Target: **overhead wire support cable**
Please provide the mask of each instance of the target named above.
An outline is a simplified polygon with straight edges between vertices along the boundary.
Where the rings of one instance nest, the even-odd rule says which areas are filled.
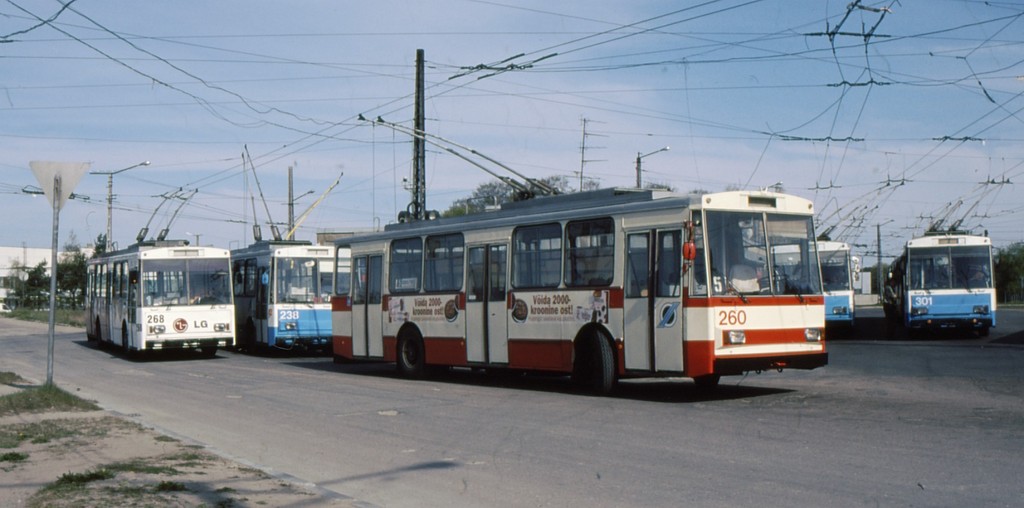
[[[458,143],[433,134],[418,132],[402,125],[387,121],[379,117],[371,121],[360,115],[358,119],[383,125],[408,135],[420,138],[425,141],[467,161],[516,189],[518,192],[529,194],[523,197],[531,197],[538,194],[543,195],[550,195],[559,194],[558,190],[536,179],[527,176],[500,162],[474,149]],[[498,166],[526,182],[526,183],[519,182],[485,167],[442,143],[447,143],[472,154]]]

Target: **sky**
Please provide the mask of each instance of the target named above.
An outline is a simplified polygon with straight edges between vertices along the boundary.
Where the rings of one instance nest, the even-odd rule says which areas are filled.
[[[567,1],[563,2],[458,0],[357,2],[345,0],[176,2],[3,0],[0,4],[0,208],[5,219],[0,246],[50,247],[53,214],[29,166],[31,161],[85,162],[90,166],[60,213],[60,243],[90,244],[107,231],[108,182],[112,182],[112,238],[118,248],[130,245],[143,226],[200,244],[236,249],[251,242],[254,222],[268,239],[271,221],[287,230],[288,172],[292,167],[297,239],[312,240],[319,231],[369,231],[395,221],[411,200],[412,139],[400,130],[362,118],[412,126],[416,51],[424,50],[426,132],[479,152],[533,178],[557,176],[607,187],[635,187],[638,154],[644,182],[667,185],[680,192],[775,188],[814,200],[818,232],[851,243],[869,267],[879,252],[888,260],[932,223],[989,234],[998,248],[1024,240],[1024,65],[1024,3],[934,0]],[[438,146],[429,144],[426,157],[427,208],[442,211],[494,177]]]

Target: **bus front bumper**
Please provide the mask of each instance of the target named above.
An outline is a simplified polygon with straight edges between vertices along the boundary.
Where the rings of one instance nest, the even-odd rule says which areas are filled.
[[[797,355],[755,357],[743,358],[717,358],[714,362],[714,369],[716,375],[739,375],[752,371],[762,371],[792,369],[809,370],[828,365],[828,352],[807,354]]]

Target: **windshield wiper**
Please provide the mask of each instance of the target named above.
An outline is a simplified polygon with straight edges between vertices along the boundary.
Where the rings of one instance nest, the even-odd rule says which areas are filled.
[[[724,278],[728,290],[740,298],[742,302],[746,304],[749,303],[747,299],[731,282],[728,278]]]
[[[730,279],[723,276],[721,274],[716,268],[712,267],[712,276],[716,276],[720,278],[725,282],[726,288],[729,292],[739,297],[745,304],[749,303],[746,297],[731,283]]]

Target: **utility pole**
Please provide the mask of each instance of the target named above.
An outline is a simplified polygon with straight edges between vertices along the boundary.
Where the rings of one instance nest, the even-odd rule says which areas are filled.
[[[294,202],[293,179],[293,166],[289,166],[287,175],[288,177],[288,231],[292,231],[294,228]]]
[[[637,189],[642,189],[642,170],[641,165],[642,159],[651,155],[665,151],[667,151],[671,148],[668,146],[664,147],[649,153],[642,155],[641,152],[637,152],[635,163],[636,179],[636,185]]]
[[[112,249],[112,216],[113,184],[113,176],[136,167],[150,165],[150,161],[145,161],[125,168],[113,171],[109,171],[105,172],[97,171],[90,172],[90,174],[104,174],[108,176],[107,222],[106,229],[106,238],[105,251],[109,253]]]
[[[582,138],[580,149],[581,153],[581,161],[579,173],[579,189],[581,192],[584,188],[584,167],[587,162],[598,162],[602,160],[590,160],[586,159],[586,152],[588,148],[604,148],[602,147],[587,147],[587,141],[588,137],[598,135],[587,132],[587,124],[592,121],[585,117],[581,119],[583,127]]]
[[[425,133],[424,96],[424,49],[417,49],[416,56],[415,95],[414,118],[413,155],[413,187],[412,220],[424,220],[426,208],[425,183],[425,142],[423,138]]]
[[[879,303],[883,303],[882,296],[882,288],[884,280],[882,273],[882,260],[881,239],[880,230],[881,224],[876,224],[876,231],[877,263],[876,265],[877,279],[877,291]]]

